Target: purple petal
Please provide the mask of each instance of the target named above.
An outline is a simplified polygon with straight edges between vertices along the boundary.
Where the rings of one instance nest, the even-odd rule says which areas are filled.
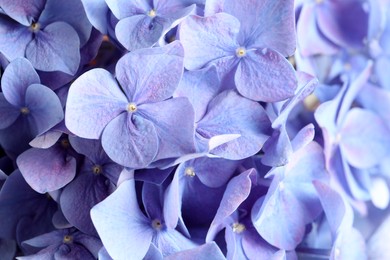
[[[336,45],[326,39],[319,30],[317,25],[316,18],[315,8],[318,3],[312,2],[314,3],[305,3],[302,8],[299,17],[297,24],[297,35],[301,36],[296,38],[299,46],[299,50],[303,56],[309,56],[319,54],[329,54],[327,55],[335,54],[339,49]]]
[[[126,55],[118,61],[116,68],[117,78],[129,100],[138,104],[161,101],[170,98],[177,87],[182,76],[183,70],[183,49],[180,42],[176,41],[163,47],[159,47],[150,49],[137,50]]]
[[[4,10],[6,14],[23,25],[28,26],[34,21],[38,20],[39,17],[46,3],[46,0],[16,0],[12,1],[6,0],[0,0],[0,8]]]
[[[19,112],[21,111],[10,104],[8,102],[5,98],[3,94],[4,93],[0,93],[0,129],[4,129],[8,127],[14,123],[17,119],[21,113]]]
[[[80,40],[80,46],[84,46],[90,37],[92,29],[92,26],[87,17],[85,13],[84,8],[80,0],[69,0],[65,2],[61,1],[52,0],[48,0],[44,10],[39,18],[39,22],[46,25],[60,21],[64,22],[71,26],[77,33]]]
[[[26,107],[30,110],[32,121],[34,122],[37,132],[35,135],[39,135],[45,132],[53,127],[63,120],[64,116],[62,106],[58,97],[52,90],[40,84],[32,84],[27,88],[26,95]]]
[[[84,233],[91,235],[97,235],[95,228],[93,225],[90,215],[90,209],[108,196],[112,188],[110,184],[106,185],[107,180],[108,179],[101,175],[95,175],[92,171],[82,173],[64,188],[61,194],[60,201],[61,208],[66,219],[74,226]]]
[[[359,48],[364,46],[363,39],[367,36],[368,28],[368,21],[369,13],[364,9],[363,4],[350,0],[348,1],[326,2],[320,4],[316,10],[317,20],[318,26],[323,34],[335,43],[341,46],[353,48]],[[356,17],[359,17],[359,21],[356,23]]]
[[[185,72],[181,81],[179,85],[174,94],[175,97],[187,97],[191,103],[194,108],[195,114],[195,122],[197,122],[203,117],[207,110],[207,106],[210,101],[217,95],[220,89],[220,84],[216,68],[215,66],[211,66],[201,70],[189,71]]]
[[[217,188],[222,186],[226,184],[235,172],[237,168],[241,163],[241,161],[230,160],[215,158],[202,157],[200,158],[194,159],[191,165],[193,167],[196,174],[201,182],[208,187],[213,188]]]
[[[40,31],[35,34],[34,40],[29,43],[26,49],[26,58],[31,61],[31,62],[36,69],[44,71],[61,71],[74,76],[78,69],[80,64],[80,41],[77,33],[69,24],[62,22],[56,22],[50,24]]]
[[[100,136],[104,128],[110,121],[121,113],[125,111],[128,103],[126,96],[122,92],[116,82],[115,79],[109,72],[102,69],[95,69],[85,73],[76,80],[70,87],[66,107],[65,122],[68,129],[80,137],[87,138],[98,139]]]
[[[146,255],[153,237],[153,230],[148,220],[143,214],[139,208],[137,201],[135,189],[135,184],[134,180],[129,180],[122,183],[113,194],[97,205],[91,211],[92,220],[107,251],[113,259],[127,259],[130,251],[134,259],[141,259]]]
[[[39,76],[31,64],[27,59],[23,58],[17,58],[8,65],[5,70],[1,80],[2,87],[2,91],[7,101],[13,105],[17,107],[21,107],[25,105],[25,95],[28,87],[31,85],[36,83],[39,84],[40,82]]]
[[[26,151],[17,158],[17,164],[27,183],[36,191],[40,193],[44,193],[57,190],[63,187],[67,184],[74,178],[76,171],[76,160],[72,157],[63,155],[63,151],[54,147],[47,149],[42,149],[32,148]]]
[[[92,25],[96,28],[103,34],[107,34],[107,26],[109,23],[108,18],[107,18],[109,14],[109,9],[105,0],[81,0],[81,1],[83,5],[87,16]]]
[[[146,0],[134,0],[130,2],[126,0],[106,0],[106,2],[110,9],[113,13],[118,19],[122,19],[136,14],[143,14],[151,10],[152,8],[152,1],[150,0],[144,1]]]
[[[178,222],[180,217],[181,217],[181,197],[179,185],[179,174],[175,173],[173,178],[170,184],[166,189],[165,193],[164,194],[164,201],[163,210],[164,218],[167,228],[172,229],[176,228]]]
[[[187,98],[175,98],[164,101],[148,104],[139,105],[139,111],[141,115],[154,124],[159,141],[159,148],[155,160],[173,157],[178,157],[185,154],[191,153],[195,151],[194,142],[194,114],[193,109]]]
[[[124,166],[134,168],[145,168],[148,164],[152,162],[156,155],[159,147],[157,131],[153,123],[137,115],[128,115],[128,113],[122,113],[111,121],[104,130],[102,136],[102,146],[109,157],[114,161]]]
[[[274,167],[281,166],[287,164],[293,152],[292,146],[288,135],[285,127],[281,127],[281,129],[274,131],[272,135],[265,143],[263,147],[264,155],[261,159],[261,162],[266,165]]]
[[[33,33],[26,27],[21,25],[7,17],[1,14],[0,19],[0,34],[4,40],[0,41],[0,52],[3,53],[7,60],[11,60],[15,59],[19,57],[24,57],[26,48],[29,43],[33,38]],[[14,44],[9,44],[11,42]]]
[[[123,19],[119,21],[115,28],[115,34],[118,40],[127,50],[132,51],[138,49],[151,47],[156,44],[163,34],[165,28],[166,20],[162,18],[158,17],[152,18],[145,14],[141,14],[139,15],[134,15]]]
[[[197,133],[208,139],[214,136],[224,134],[240,134],[241,137],[220,146],[210,152],[226,159],[236,160],[245,158],[255,154],[261,149],[268,136],[269,124],[269,120],[264,110],[259,103],[244,98],[234,91],[224,91],[212,100],[208,107],[208,111],[204,118],[198,122]]]
[[[252,178],[255,178],[256,174],[257,174],[255,169],[250,169],[233,178],[227,185],[226,190],[224,194],[217,212],[211,224],[208,232],[206,238],[206,242],[209,242],[213,240],[217,234],[223,227],[227,218],[234,213],[241,204],[249,195],[251,190],[252,184]]]
[[[293,1],[273,0],[251,1],[253,0],[216,0],[206,4],[206,10],[215,10],[222,6],[221,11],[235,16],[241,23],[239,41],[251,47],[262,48],[266,47],[274,49],[284,56],[289,56],[294,55],[296,43],[295,36],[294,5]],[[207,15],[213,14],[213,12],[206,11]]]
[[[253,100],[259,101],[272,102],[283,100],[293,96],[297,85],[297,78],[294,70],[291,64],[280,54],[270,49],[264,48],[266,49],[252,51],[248,52],[246,56],[242,58],[237,68],[235,76],[235,81],[238,91],[244,96]]]
[[[210,259],[217,260],[222,260],[226,259],[220,249],[215,242],[210,242],[197,247],[193,249],[185,250],[176,253],[168,256],[164,259],[169,260],[174,260],[189,259],[206,260]]]
[[[191,16],[184,20],[180,25],[179,36],[185,52],[184,65],[187,69],[192,70],[201,68],[210,62],[227,56],[234,58],[237,47],[239,47],[236,41],[236,37],[239,31],[240,24],[238,20],[230,15],[222,13],[207,17]]]
[[[160,233],[158,239],[155,240],[157,241],[153,241],[157,247],[161,250],[161,252],[164,257],[172,254],[178,252],[189,249],[194,248],[198,245],[194,243],[194,242],[184,236],[176,230],[168,230],[170,231],[162,232]]]
[[[389,129],[382,119],[372,112],[358,108],[354,108],[349,111],[345,118],[343,126],[340,132],[341,137],[340,142],[340,146],[349,163],[353,166],[359,168],[368,168],[377,164],[390,153],[388,149],[390,145],[390,140]],[[362,118],[370,123],[368,124],[361,123]]]

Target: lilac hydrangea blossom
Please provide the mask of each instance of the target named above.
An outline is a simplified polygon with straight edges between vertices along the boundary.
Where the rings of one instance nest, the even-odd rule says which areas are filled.
[[[33,64],[34,68],[44,71],[61,71],[73,75],[76,73],[80,63],[80,48],[86,43],[90,36],[92,27],[86,16],[81,2],[76,0],[67,1],[67,2],[48,0],[12,2],[5,0],[0,2],[0,6],[4,12],[0,16],[0,34],[3,38],[16,43],[10,45],[8,41],[1,41],[0,50],[8,60],[12,60],[18,57],[25,57]]]
[[[179,156],[194,151],[193,137],[194,133],[193,109],[187,98],[177,98],[169,99],[177,86],[183,70],[182,61],[183,51],[179,42],[175,42],[166,46],[149,50],[140,50],[128,54],[119,61],[116,68],[117,79],[124,92],[120,88],[114,77],[106,71],[101,69],[90,70],[73,83],[69,92],[65,121],[68,128],[74,133],[82,137],[95,139],[102,138],[102,146],[110,158],[124,166],[135,168],[143,168],[155,160]],[[175,114],[175,118],[170,117],[171,112]]]

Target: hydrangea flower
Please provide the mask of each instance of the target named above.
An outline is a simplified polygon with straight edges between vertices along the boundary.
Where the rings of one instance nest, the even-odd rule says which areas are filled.
[[[64,118],[64,114],[62,106],[56,94],[50,89],[40,83],[40,78],[29,61],[24,58],[18,58],[10,63],[5,70],[1,79],[2,91],[0,95],[0,142],[4,148],[17,155],[26,149],[28,142],[38,135],[42,134],[57,124]]]
[[[0,50],[8,60],[13,60],[18,57],[26,57],[37,70],[46,71],[61,71],[74,76],[80,64],[80,49],[88,40],[90,36],[92,27],[86,16],[81,2],[77,0],[71,0],[66,2],[53,0],[41,0],[15,1],[1,0],[0,5],[3,12],[0,16],[0,34],[4,40],[0,44]],[[14,44],[8,44],[11,40]]]
[[[293,96],[297,81],[292,65],[282,56],[288,56],[293,54],[295,45],[293,1],[258,1],[254,4],[250,1],[224,1],[207,1],[206,6],[206,17],[191,16],[180,24],[179,36],[186,53],[184,60],[185,67],[190,70],[199,69],[212,64],[216,65],[224,87],[229,88],[236,86],[239,93],[248,98],[258,101],[274,102],[283,100],[289,97]]]
[[[65,121],[67,127],[74,133],[83,138],[97,139],[101,137],[104,150],[112,160],[124,166],[135,168],[143,168],[152,162],[161,159],[180,156],[194,151],[193,141],[194,129],[193,109],[187,98],[176,98],[170,99],[181,78],[183,67],[183,50],[179,42],[174,42],[163,47],[135,51],[124,56],[118,63],[116,67],[116,78],[120,85],[110,73],[102,69],[94,69],[84,74],[73,83],[69,91]]]

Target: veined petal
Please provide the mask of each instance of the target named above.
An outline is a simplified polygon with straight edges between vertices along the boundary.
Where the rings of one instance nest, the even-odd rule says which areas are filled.
[[[270,49],[265,48],[265,49],[248,52],[246,56],[242,58],[238,65],[235,77],[235,81],[237,89],[242,95],[253,100],[259,101],[272,102],[283,100],[293,96],[297,85],[297,78],[294,70],[292,66],[281,54]]]
[[[193,109],[187,98],[182,97],[178,98],[175,98],[160,102],[145,104],[139,106],[140,113],[148,120],[154,124],[159,141],[159,148],[155,160],[163,159],[173,157],[178,157],[182,155],[195,152],[194,141],[194,114]]]
[[[63,151],[57,148],[41,149],[35,148],[31,148],[20,155],[17,159],[17,164],[23,176],[28,184],[36,191],[40,193],[44,193],[57,190],[63,187],[73,179],[76,173],[76,160],[72,157],[63,155]]]
[[[87,72],[80,76],[70,87],[66,107],[65,122],[68,129],[79,136],[84,138],[97,139],[99,138],[104,128],[110,121],[121,113],[125,111],[128,103],[126,96],[123,94],[113,76],[107,71],[99,68]]]
[[[228,56],[234,57],[238,45],[236,42],[236,37],[239,31],[240,25],[239,21],[234,17],[225,13],[221,13],[208,17],[190,16],[180,24],[179,35],[181,43],[182,42],[185,54],[184,61],[184,65],[187,69],[192,70],[201,68],[210,62],[214,60]]]
[[[35,38],[28,45],[26,49],[26,58],[30,60],[34,67],[39,70],[46,71],[61,71],[71,75],[75,74],[80,64],[80,41],[77,32],[68,24],[64,22],[57,22],[50,24],[40,31],[35,34]]]
[[[153,5],[153,4],[152,0],[134,0],[130,1],[124,0],[106,0],[106,2],[108,6],[115,16],[119,19],[123,19],[123,18],[138,14],[146,14],[146,12],[151,10]]]
[[[0,93],[0,129],[4,129],[11,125],[16,121],[20,114],[20,110],[11,105],[4,97],[4,93]]]
[[[2,38],[0,42],[0,51],[6,58],[6,59],[10,61],[19,57],[24,57],[27,45],[32,41],[33,37],[33,33],[27,27],[23,26],[12,20],[4,15],[0,15],[0,34]],[[9,43],[12,42],[12,44]]]
[[[20,107],[25,106],[25,95],[28,87],[33,84],[41,82],[37,73],[31,64],[27,59],[23,58],[18,58],[13,61],[7,66],[1,79],[2,89],[4,96],[8,102],[15,106]]]
[[[124,166],[132,168],[144,168],[154,160],[159,149],[159,147],[157,131],[153,123],[138,115],[130,115],[126,113],[122,113],[111,121],[104,130],[102,136],[102,146],[109,157],[114,161]]]
[[[166,20],[160,17],[152,18],[145,14],[140,14],[127,17],[119,21],[115,28],[115,34],[118,40],[127,50],[132,51],[138,49],[151,47],[156,44],[163,34]]]
[[[90,37],[92,29],[92,26],[87,17],[84,9],[83,5],[80,0],[69,0],[65,1],[47,0],[47,3],[40,17],[39,18],[39,22],[43,25],[48,25],[48,24],[60,21],[64,22],[70,25],[77,33],[80,40],[80,46],[82,46],[87,42]]]
[[[92,208],[91,213],[92,220],[105,247],[110,256],[117,260],[133,259],[141,259],[146,255],[153,237],[153,230],[148,220],[143,214],[139,208],[135,190],[135,180],[129,180],[124,182],[118,187],[116,191],[103,201]]]
[[[264,110],[259,103],[252,101],[241,96],[236,91],[224,91],[212,100],[208,107],[208,111],[202,120],[198,121],[196,132],[207,139],[217,135],[230,134],[241,134],[239,138],[221,145],[212,150],[211,153],[222,157],[228,159],[236,160],[245,158],[255,154],[260,150],[267,139],[270,126],[269,120]]]
[[[40,84],[32,84],[27,88],[26,95],[26,107],[30,110],[32,121],[34,122],[36,131],[35,135],[39,135],[45,132],[53,127],[63,120],[64,114],[62,106],[58,97],[52,90],[47,87]]]
[[[7,15],[13,19],[26,26],[29,26],[33,21],[38,19],[46,3],[46,0],[15,0],[11,1],[7,0],[0,0],[0,8],[4,10]]]
[[[83,5],[87,16],[92,25],[97,29],[103,34],[107,34],[108,19],[109,11],[110,11],[105,1],[106,0],[81,0],[81,1]]]
[[[206,15],[212,15],[219,12],[227,13],[237,18],[240,22],[241,26],[239,38],[239,42],[249,47],[263,48],[268,47],[280,52],[284,56],[288,56],[293,55],[296,46],[295,37],[295,31],[294,2],[283,0],[262,0],[258,1],[250,0],[214,0],[206,2]]]
[[[164,259],[167,260],[174,260],[189,259],[206,260],[210,259],[217,260],[222,260],[226,259],[220,249],[214,241],[213,242],[207,243],[192,249],[184,250],[168,256]]]
[[[183,70],[183,49],[179,41],[175,41],[168,45],[150,49],[143,49],[132,52],[126,55],[118,61],[116,68],[117,78],[129,100],[138,104],[161,101],[170,98],[177,87],[182,76]]]

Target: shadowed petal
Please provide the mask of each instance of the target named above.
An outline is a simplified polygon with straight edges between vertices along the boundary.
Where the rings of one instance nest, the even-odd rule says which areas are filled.
[[[118,40],[127,50],[132,51],[138,49],[144,48],[151,47],[157,43],[160,38],[163,34],[165,28],[166,20],[162,18],[158,17],[152,18],[145,14],[140,14],[138,15],[134,15],[123,19],[119,21],[115,28],[115,34]]]
[[[197,133],[208,139],[214,136],[224,134],[241,134],[239,138],[221,145],[212,150],[211,153],[218,155],[224,158],[234,160],[246,158],[257,153],[262,147],[268,136],[268,131],[270,126],[270,122],[264,110],[259,103],[252,101],[241,96],[234,91],[224,91],[212,100],[208,107],[208,111],[204,118],[198,122]]]
[[[175,41],[168,45],[150,49],[143,49],[132,52],[126,55],[118,61],[116,68],[117,78],[129,100],[138,104],[161,101],[170,98],[177,87],[182,76],[183,70],[183,49],[179,41]]]
[[[179,85],[174,94],[175,97],[187,97],[191,103],[194,108],[195,114],[195,122],[197,122],[203,117],[207,110],[207,106],[211,99],[215,97],[218,93],[220,88],[220,83],[217,72],[215,66],[211,66],[201,70],[189,71],[185,72],[181,81]]]
[[[85,13],[84,8],[80,0],[70,0],[64,1],[48,0],[44,10],[39,18],[39,22],[43,24],[48,24],[60,21],[64,22],[70,25],[77,33],[79,37],[80,41],[80,46],[84,46],[90,37],[92,29],[92,26],[87,17]]]
[[[109,13],[109,9],[105,1],[106,0],[81,0],[82,3],[89,21],[91,22],[91,24],[103,34],[107,34],[107,27],[109,23],[108,20]]]
[[[157,132],[153,123],[137,115],[128,115],[127,113],[123,113],[112,120],[105,128],[102,135],[102,146],[109,157],[114,161],[124,166],[134,168],[144,168],[153,161],[158,151],[159,147]]]
[[[85,73],[76,80],[70,87],[66,107],[65,122],[68,129],[79,136],[85,138],[98,139],[100,136],[105,126],[114,118],[126,110],[126,106],[128,102],[125,95],[121,91],[114,78],[109,72],[102,69],[95,69]]]
[[[181,23],[179,32],[181,41],[185,52],[184,65],[187,69],[192,70],[202,68],[211,61],[228,56],[234,57],[236,49],[238,46],[236,42],[236,36],[239,32],[240,24],[236,18],[230,15],[223,13],[208,17],[190,16]]]
[[[151,0],[134,0],[130,1],[124,0],[106,0],[106,2],[108,6],[113,13],[118,19],[122,19],[136,14],[146,14],[146,12],[151,10],[153,5],[153,1]]]
[[[280,54],[270,49],[265,48],[265,49],[248,52],[246,56],[242,58],[237,68],[235,76],[235,81],[238,91],[244,96],[253,100],[260,101],[271,102],[280,101],[292,97],[297,86],[297,80],[295,72],[291,64]]]
[[[7,101],[15,106],[19,106],[20,107],[25,105],[25,96],[27,88],[31,85],[37,83],[39,84],[40,82],[39,76],[31,64],[27,59],[23,58],[18,58],[13,61],[7,66],[1,79],[2,89],[3,94]]]
[[[97,205],[91,211],[92,220],[106,249],[112,258],[120,260],[131,259],[141,259],[146,255],[153,237],[153,230],[148,220],[143,214],[139,208],[135,190],[135,180],[129,180],[122,183],[113,194]]]
[[[70,182],[74,178],[76,171],[76,160],[72,157],[63,155],[63,150],[53,147],[54,148],[44,149],[33,148],[26,151],[17,158],[17,164],[27,183],[37,192],[42,193],[58,190]]]
[[[64,116],[62,106],[58,97],[52,90],[40,84],[33,84],[29,86],[26,92],[26,107],[30,110],[31,116],[36,128],[37,132],[35,135],[39,135],[45,132],[53,127],[63,120]]]
[[[29,43],[26,49],[26,56],[31,62],[36,69],[44,71],[61,71],[71,75],[75,74],[80,64],[80,41],[77,33],[69,24],[62,22],[55,22],[47,26],[41,31],[35,34],[34,40]]]
[[[30,25],[33,20],[37,21],[46,3],[46,0],[15,0],[11,1],[7,0],[0,0],[0,8],[4,10],[7,15],[13,19],[26,26]]]
[[[145,118],[154,124],[159,141],[159,148],[155,160],[173,157],[178,157],[185,154],[195,152],[194,141],[194,114],[193,109],[187,98],[183,98],[179,97],[156,103],[146,104],[139,106],[139,110]]]
[[[14,123],[17,119],[20,114],[20,110],[16,108],[7,102],[7,101],[4,97],[3,93],[0,93],[0,129],[4,129],[8,127]]]

